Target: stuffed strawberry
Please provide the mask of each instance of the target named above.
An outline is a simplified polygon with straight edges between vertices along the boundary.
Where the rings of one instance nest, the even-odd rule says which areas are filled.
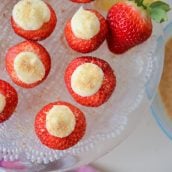
[[[86,127],[86,120],[83,113],[77,108],[74,106],[66,102],[54,102],[56,103],[51,103],[42,108],[42,109],[37,115],[35,119],[35,130],[38,137],[43,144],[50,148],[55,149],[62,150],[67,149],[73,146],[78,143],[78,141],[82,138],[85,133]]]
[[[112,69],[109,64],[105,61],[101,59],[96,58],[94,57],[87,56],[83,57],[80,57],[73,60],[68,66],[65,73],[65,81],[67,88],[74,99],[79,103],[86,106],[95,107],[99,106],[106,102],[109,98],[114,90],[114,89],[116,85],[116,78]]]
[[[105,39],[107,35],[108,30],[107,28],[107,24],[105,19],[101,14],[94,10],[86,10],[81,7],[75,14],[70,21],[67,22],[65,29],[65,36],[69,46],[74,50],[78,52],[84,53],[88,53],[93,51],[97,49],[103,42]]]
[[[12,12],[11,23],[15,33],[24,38],[29,40],[33,40],[37,41],[38,40],[42,40],[48,37],[53,31],[56,25],[57,20],[56,15],[52,7],[48,4],[41,0],[20,0],[14,7]]]
[[[51,60],[49,54],[43,46],[35,42],[29,41],[25,41],[14,46],[9,49],[6,56],[6,68],[12,80],[18,85],[25,88],[31,88],[36,86],[45,80],[49,73],[51,66]]]
[[[167,18],[166,13],[170,10],[169,5],[164,2],[159,1],[153,2],[154,3],[144,5],[144,4],[143,0],[132,0],[128,1],[120,2],[114,5],[109,11],[107,16],[107,20],[109,28],[109,33],[107,39],[108,46],[111,52],[118,54],[124,53],[125,52],[129,49],[145,41],[151,36],[152,30],[152,23],[151,18],[160,23],[166,20]]]
[[[7,120],[12,115],[15,110],[18,103],[18,96],[16,90],[8,83],[6,81],[0,80],[0,123],[1,123]]]
[[[88,3],[93,1],[95,0],[71,0],[72,2],[81,3]]]

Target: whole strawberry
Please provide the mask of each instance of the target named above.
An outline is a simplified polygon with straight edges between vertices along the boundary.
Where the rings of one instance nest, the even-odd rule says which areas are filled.
[[[107,40],[108,46],[111,52],[118,54],[123,53],[129,49],[143,42],[148,39],[151,35],[152,31],[152,22],[151,18],[160,23],[166,20],[167,18],[166,14],[170,9],[169,5],[163,2],[159,1],[154,2],[151,4],[144,4],[143,0],[139,0],[131,1],[133,0],[130,1],[120,2],[114,5],[109,11],[107,17],[107,21],[109,29],[109,33],[107,37]]]

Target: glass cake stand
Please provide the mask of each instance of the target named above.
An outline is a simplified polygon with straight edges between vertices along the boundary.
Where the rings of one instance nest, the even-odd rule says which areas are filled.
[[[122,55],[115,55],[109,52],[106,42],[97,50],[89,55],[104,59],[110,63],[116,74],[117,78],[117,86],[115,91],[107,103],[97,108],[89,108],[81,106],[74,101],[68,93],[64,83],[63,77],[64,71],[68,63],[76,57],[84,55],[71,50],[68,46],[64,38],[63,31],[66,20],[70,18],[80,6],[67,0],[65,2],[54,0],[46,1],[52,5],[56,12],[58,17],[58,22],[55,30],[51,36],[44,41],[39,43],[46,47],[50,54],[52,59],[52,69],[46,81],[37,87],[29,90],[18,87],[11,81],[4,68],[4,60],[7,49],[11,46],[22,41],[22,39],[15,35],[10,25],[10,18],[13,5],[18,1],[14,0],[5,0],[0,5],[1,16],[0,19],[0,28],[1,32],[0,37],[1,44],[0,45],[0,78],[9,82],[15,87],[19,95],[19,102],[17,110],[11,118],[6,122],[0,125],[0,165],[4,167],[11,167],[13,171],[21,169],[21,171],[54,171],[52,170],[63,171],[70,170],[93,161],[110,151],[126,139],[129,134],[133,131],[142,118],[144,113],[144,109],[149,109],[162,73],[164,48],[163,31],[162,25],[158,25],[154,24],[154,28],[152,36],[144,43],[130,50]],[[78,144],[71,148],[63,151],[52,150],[41,144],[35,134],[33,123],[36,114],[44,105],[57,100],[61,100],[70,102],[78,107],[85,113],[87,122],[87,130],[85,136]],[[93,4],[84,6],[87,8],[94,8]]]

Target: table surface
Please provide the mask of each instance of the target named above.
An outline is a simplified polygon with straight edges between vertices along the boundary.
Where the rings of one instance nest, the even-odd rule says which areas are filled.
[[[160,129],[151,115],[147,111],[147,114],[143,114],[144,118],[134,132],[121,144],[108,154],[93,163],[93,166],[97,167],[101,172],[157,172],[172,172],[172,142]]]

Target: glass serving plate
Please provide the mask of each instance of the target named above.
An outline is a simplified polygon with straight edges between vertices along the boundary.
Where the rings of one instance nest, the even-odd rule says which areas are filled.
[[[15,113],[8,121],[0,125],[0,160],[7,161],[19,162],[19,166],[23,165],[23,171],[45,171],[58,170],[63,171],[71,169],[90,162],[101,156],[116,146],[120,144],[133,130],[139,122],[144,112],[140,112],[140,108],[144,109],[148,108],[152,100],[152,93],[154,93],[159,81],[162,70],[163,62],[163,34],[161,26],[154,24],[154,30],[152,36],[144,43],[130,50],[122,55],[115,55],[109,52],[106,42],[96,51],[87,55],[98,57],[104,59],[110,63],[116,74],[117,78],[117,87],[109,101],[103,105],[97,108],[90,108],[79,105],[70,96],[65,86],[63,77],[65,69],[70,61],[76,57],[85,55],[73,51],[68,46],[65,40],[63,32],[66,20],[70,18],[80,6],[67,0],[65,1],[50,0],[46,2],[51,4],[55,10],[58,18],[58,22],[55,30],[49,38],[40,42],[50,53],[52,61],[52,66],[51,71],[47,79],[40,85],[32,89],[24,89],[17,86],[11,81],[5,69],[4,59],[8,48],[22,41],[24,41],[14,33],[11,27],[10,22],[11,13],[13,5],[18,1],[14,0],[6,0],[0,3],[1,18],[0,19],[0,50],[0,78],[7,81],[13,85],[18,92],[19,98],[19,103]],[[53,150],[48,148],[41,144],[34,132],[34,119],[36,114],[42,107],[50,102],[59,101],[57,100],[67,101],[78,107],[85,113],[87,122],[87,130],[85,135],[79,143],[73,147],[63,151]],[[93,4],[84,6],[87,8],[94,8]]]

